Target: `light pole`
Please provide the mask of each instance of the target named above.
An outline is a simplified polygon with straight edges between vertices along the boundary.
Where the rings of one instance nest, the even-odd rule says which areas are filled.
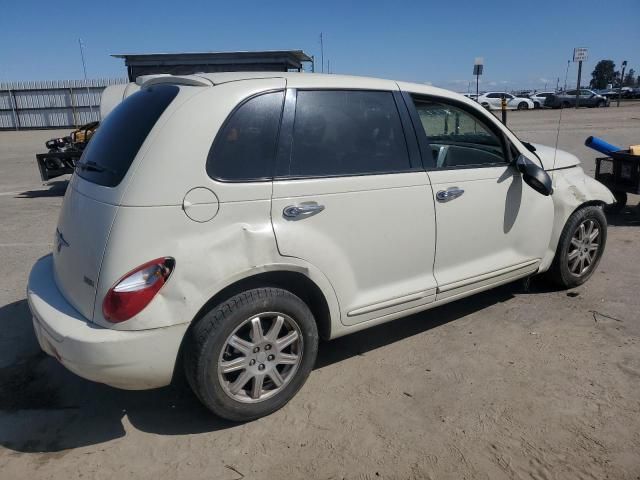
[[[93,117],[93,111],[89,85],[87,77],[86,65],[84,55],[84,45],[80,37],[78,40],[83,68],[85,83],[88,97],[87,99],[90,112]]]
[[[567,63],[566,71],[565,76],[564,87],[564,91],[566,91],[567,87],[568,69],[569,71],[570,62],[572,61],[568,60]]]

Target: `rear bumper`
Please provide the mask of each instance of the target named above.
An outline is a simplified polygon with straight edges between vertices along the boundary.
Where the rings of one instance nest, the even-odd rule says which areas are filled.
[[[54,280],[52,256],[48,255],[37,261],[30,274],[27,292],[27,298],[33,318],[34,329],[41,348],[48,354],[58,359],[66,368],[84,378],[119,388],[137,390],[161,387],[171,382],[181,342],[188,327],[186,323],[169,327],[138,331],[119,331],[100,327],[89,322],[68,303],[57,288]]]

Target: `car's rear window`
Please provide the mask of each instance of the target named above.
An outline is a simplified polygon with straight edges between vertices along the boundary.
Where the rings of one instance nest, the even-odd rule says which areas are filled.
[[[127,98],[112,111],[101,124],[87,146],[80,160],[76,166],[76,174],[86,180],[99,185],[110,187],[114,187],[118,185],[126,174],[141,146],[158,119],[179,92],[179,88],[174,85],[154,85],[139,91]]]

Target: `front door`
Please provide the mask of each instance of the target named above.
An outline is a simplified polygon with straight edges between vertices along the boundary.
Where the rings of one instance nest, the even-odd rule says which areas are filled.
[[[428,170],[433,190],[436,218],[437,241],[434,274],[439,286],[438,299],[450,297],[535,272],[548,247],[554,213],[552,200],[534,191],[523,182],[521,175],[512,164],[507,140],[487,113],[447,99],[413,96],[407,98],[413,105],[428,141],[435,160]]]
[[[285,165],[279,165],[273,186],[272,220],[279,250],[282,255],[300,258],[319,269],[332,284],[340,305],[342,322],[349,325],[395,314],[429,303],[435,299],[436,283],[432,272],[435,246],[434,208],[428,176],[420,165],[415,135],[405,137],[403,124],[408,125],[407,110],[401,98],[396,99],[391,91],[307,90],[288,90],[281,139],[291,139],[285,146]],[[287,117],[295,112],[295,122]]]

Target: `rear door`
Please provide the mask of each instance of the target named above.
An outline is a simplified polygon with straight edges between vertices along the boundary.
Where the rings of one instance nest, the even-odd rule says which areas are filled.
[[[461,295],[478,288],[526,275],[536,270],[548,247],[553,217],[553,203],[551,198],[540,195],[526,185],[511,161],[510,147],[496,125],[492,125],[489,116],[470,107],[445,98],[414,95],[404,95],[413,108],[414,120],[424,129],[418,133],[424,135],[432,150],[437,153],[435,162],[426,165],[434,193],[437,238],[434,274],[438,284],[438,299]]]
[[[436,285],[432,270],[435,245],[434,208],[428,176],[421,167],[416,139],[411,127],[406,107],[397,92],[361,90],[291,90],[287,91],[276,177],[273,185],[272,220],[280,254],[305,260],[323,272],[334,288],[340,304],[342,323],[350,325],[418,307],[434,300]]]

